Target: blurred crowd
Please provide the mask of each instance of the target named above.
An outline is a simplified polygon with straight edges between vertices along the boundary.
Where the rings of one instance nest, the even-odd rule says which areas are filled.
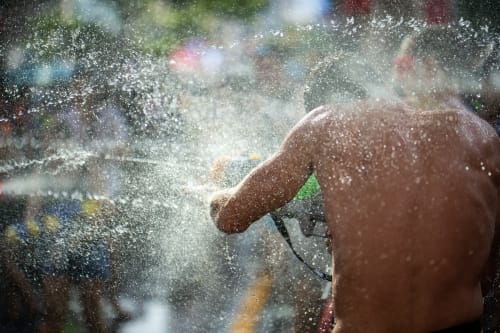
[[[102,300],[113,307],[112,319],[125,320],[130,316],[119,307],[116,296],[117,282],[113,274],[119,255],[119,249],[110,232],[117,219],[113,202],[120,191],[123,180],[119,164],[103,162],[104,155],[121,156],[126,149],[128,130],[124,112],[113,96],[105,91],[84,92],[84,78],[76,76],[66,88],[65,102],[51,104],[41,100],[34,89],[22,89],[13,100],[2,99],[2,113],[1,154],[3,163],[0,204],[1,213],[1,267],[4,278],[2,282],[1,330],[7,332],[61,332],[64,324],[72,290],[78,289],[83,316],[91,332],[105,332],[110,324],[103,317]]]

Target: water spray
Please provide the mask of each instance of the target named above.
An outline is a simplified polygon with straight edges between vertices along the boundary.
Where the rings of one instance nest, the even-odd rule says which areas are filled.
[[[322,234],[315,233],[316,226],[321,224],[321,230],[326,228],[327,223],[324,216],[323,200],[320,191],[320,187],[315,175],[311,175],[310,177],[296,195],[294,199],[282,207],[268,214],[272,219],[278,231],[284,239],[297,259],[322,280],[328,281],[332,281],[332,276],[312,266],[298,253],[294,247],[284,220],[285,218],[297,220],[302,234],[306,237],[313,237],[328,238],[324,229]],[[249,172],[260,163],[260,159],[255,158],[256,155],[252,154],[247,157],[240,157],[236,159],[220,159],[215,162],[211,173],[213,178],[226,186],[234,186]]]

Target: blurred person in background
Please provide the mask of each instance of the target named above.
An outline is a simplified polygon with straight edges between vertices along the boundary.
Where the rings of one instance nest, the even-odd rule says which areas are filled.
[[[52,241],[47,244],[56,254],[47,260],[45,271],[46,322],[44,328],[45,332],[59,332],[64,322],[68,306],[69,292],[73,285],[78,288],[87,326],[93,332],[110,332],[111,326],[102,307],[102,301],[107,300],[112,307],[114,318],[119,321],[127,320],[131,317],[119,305],[116,293],[117,280],[113,278],[113,268],[110,249],[113,225],[109,224],[115,221],[116,212],[111,200],[116,196],[120,186],[121,170],[115,165],[104,161],[104,156],[122,154],[125,143],[127,127],[121,109],[113,105],[107,90],[99,94],[94,91],[84,89],[84,82],[80,76],[74,80],[72,94],[73,102],[58,113],[53,122],[60,130],[48,132],[65,133],[65,147],[76,152],[83,149],[89,156],[82,167],[71,170],[71,164],[62,175],[74,180],[72,191],[81,193],[82,198],[49,200],[44,205],[42,219],[54,226],[53,235],[58,241]],[[59,245],[61,249],[54,249]]]
[[[0,209],[1,213],[0,236],[0,287],[0,332],[10,333],[38,332],[38,322],[42,313],[41,302],[34,279],[33,272],[34,267],[27,267],[31,262],[26,260],[34,254],[30,252],[29,243],[34,235],[30,235],[26,225],[22,222],[24,214],[24,207],[23,200],[18,197],[5,196],[0,193]]]
[[[23,158],[30,155],[29,136],[30,134],[26,127],[28,120],[28,111],[30,100],[27,87],[21,87],[17,92],[16,96],[8,98],[3,96],[0,107],[0,154],[2,162],[15,161],[21,170],[19,173],[8,168],[1,171],[6,172],[0,175],[0,268],[2,279],[0,295],[1,295],[1,332],[34,332],[38,330],[39,321],[42,315],[41,299],[39,293],[39,268],[36,254],[38,230],[37,225],[26,218],[27,198],[25,193],[13,193],[20,189],[15,186],[4,193],[4,184],[13,181],[23,183],[20,179],[26,179],[23,168]]]
[[[133,314],[123,308],[119,302],[120,280],[124,273],[122,263],[123,259],[122,252],[124,245],[118,234],[114,232],[114,228],[122,224],[120,212],[112,202],[124,192],[123,186],[125,174],[125,167],[119,162],[120,158],[127,156],[128,149],[129,129],[125,114],[125,110],[117,93],[112,91],[108,88],[97,107],[96,111],[97,119],[94,123],[93,137],[102,143],[101,147],[95,150],[101,149],[101,155],[107,155],[113,162],[103,165],[95,165],[96,172],[93,176],[99,175],[96,179],[96,190],[106,198],[101,204],[101,217],[106,228],[107,235],[105,242],[109,252],[111,277],[105,282],[106,298],[113,310],[115,323],[119,324],[133,318]]]

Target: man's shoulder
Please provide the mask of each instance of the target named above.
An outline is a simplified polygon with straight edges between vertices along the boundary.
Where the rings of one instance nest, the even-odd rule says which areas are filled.
[[[308,113],[306,117],[309,121],[314,122],[327,119],[334,120],[344,120],[348,118],[356,117],[362,114],[366,113],[373,108],[374,103],[369,103],[365,101],[357,101],[355,102],[339,104],[330,104],[321,106],[315,109]]]
[[[405,104],[398,100],[384,99],[377,99],[373,98],[344,104],[334,104],[321,107],[315,110],[314,116],[321,119],[326,118],[342,123],[349,123],[358,121],[384,119],[391,119],[396,121],[400,118],[404,118],[406,109]]]
[[[500,145],[500,138],[497,134],[495,128],[489,123],[478,115],[472,112],[468,111],[461,111],[460,115],[462,123],[467,131],[473,131],[478,134],[482,142],[488,142],[492,143],[496,145]]]

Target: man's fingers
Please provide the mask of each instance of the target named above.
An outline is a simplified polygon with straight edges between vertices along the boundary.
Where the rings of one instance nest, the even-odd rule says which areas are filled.
[[[215,193],[212,197],[210,201],[210,216],[215,222],[217,218],[220,210],[227,200],[230,198],[231,194],[231,190],[226,189]]]

